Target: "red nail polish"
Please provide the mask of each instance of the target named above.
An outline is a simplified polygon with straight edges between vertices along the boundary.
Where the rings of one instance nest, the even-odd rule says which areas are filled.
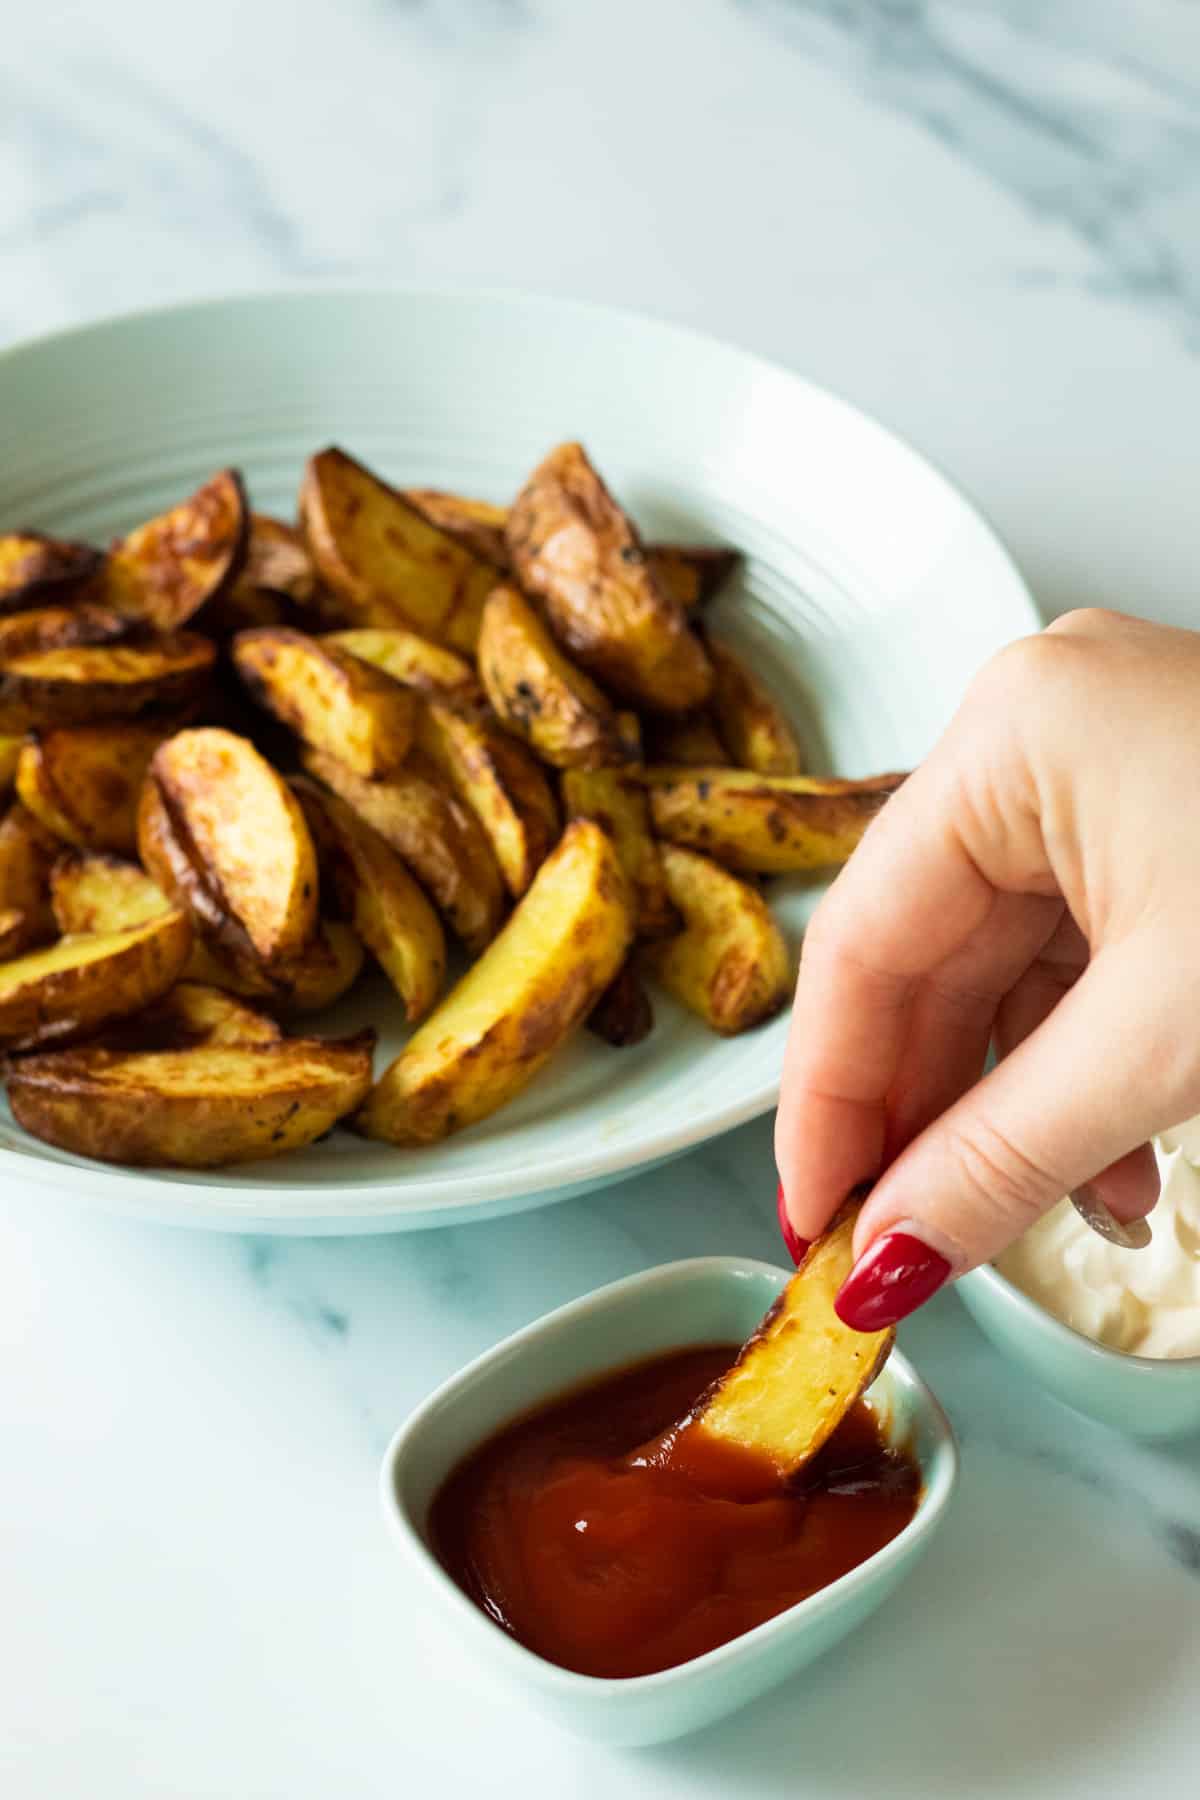
[[[835,1309],[841,1321],[857,1331],[878,1331],[899,1321],[924,1304],[946,1280],[952,1266],[946,1259],[915,1236],[894,1230],[881,1236],[857,1262],[835,1298]]]
[[[798,1265],[809,1247],[808,1241],[799,1237],[790,1221],[786,1209],[782,1182],[777,1182],[777,1214],[780,1228],[786,1247],[794,1262]]]

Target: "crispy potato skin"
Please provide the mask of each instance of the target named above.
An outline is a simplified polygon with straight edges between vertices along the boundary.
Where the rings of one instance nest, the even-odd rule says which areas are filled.
[[[48,651],[111,642],[121,637],[127,629],[126,622],[109,608],[83,600],[72,606],[49,606],[0,617],[0,663],[19,657],[35,655]]]
[[[53,538],[34,532],[0,533],[0,615],[29,608],[57,604],[76,597],[94,580],[102,565],[103,555],[87,545]]]
[[[587,1017],[587,1027],[590,1032],[613,1047],[632,1047],[645,1040],[653,1029],[654,1019],[652,1004],[634,962],[627,958],[613,980],[600,996]]]
[[[543,599],[554,634],[582,666],[628,700],[656,711],[684,712],[704,703],[712,688],[712,671],[703,647],[690,630],[683,607],[654,581],[636,529],[614,500],[579,444],[569,443],[553,451],[533,473],[511,508],[506,527],[511,564],[524,590]]]
[[[651,831],[646,791],[617,769],[565,771],[562,778],[563,805],[569,818],[588,817],[600,824],[612,836],[634,900],[636,929],[639,938],[658,938],[678,930],[680,920],[669,894],[657,843]]]
[[[654,719],[650,729],[649,760],[656,764],[696,767],[717,767],[732,766],[733,760],[712,719],[707,713],[701,712],[676,719]]]
[[[483,604],[499,573],[444,531],[431,524],[405,498],[339,449],[329,448],[310,459],[302,483],[299,506],[302,531],[318,573],[343,608],[350,624],[366,626],[405,626],[458,650],[474,651]]]
[[[183,980],[142,1011],[106,1029],[98,1043],[101,1048],[131,1051],[176,1050],[203,1044],[257,1044],[278,1042],[282,1034],[275,1019],[247,1006],[221,989]]]
[[[318,923],[313,936],[301,951],[291,958],[273,963],[267,970],[273,993],[265,1001],[287,1016],[320,1011],[342,998],[358,979],[365,961],[364,947],[359,935],[346,924],[338,920],[322,919]],[[235,977],[240,976],[242,968],[234,966]]]
[[[616,974],[632,939],[633,917],[627,887],[611,839],[590,820],[571,823],[502,932],[419,1030],[377,1083],[356,1121],[366,1135],[409,1146],[431,1143],[492,1114],[521,1091],[588,1013]]]
[[[507,508],[485,501],[471,499],[440,490],[411,488],[402,490],[403,497],[423,518],[461,543],[476,556],[503,573],[508,571],[508,554],[506,540]]]
[[[641,962],[673,995],[721,1035],[736,1035],[777,1014],[787,1003],[792,987],[792,972],[786,944],[765,900],[758,891],[705,857],[676,846],[663,845],[662,863],[670,897],[684,920],[683,929],[673,937],[644,947]]]
[[[228,468],[215,475],[178,506],[144,524],[113,545],[104,567],[101,586],[104,601],[125,619],[161,632],[173,632],[233,587],[245,561],[249,539],[249,510],[239,472]]]
[[[303,757],[305,768],[343,800],[394,849],[417,878],[459,938],[472,952],[480,952],[497,932],[503,908],[503,891],[499,871],[485,836],[474,817],[445,786],[434,767],[415,750],[404,767],[385,779],[369,783],[326,754],[309,750]]]
[[[0,913],[5,921],[0,932],[0,957],[14,957],[54,938],[55,922],[50,899],[51,872],[61,845],[19,801],[0,820]]]
[[[17,772],[17,792],[24,803],[52,833],[69,844],[101,851],[132,854],[136,850],[138,802],[146,772],[164,733],[151,725],[116,723],[35,734],[22,747]]]
[[[421,706],[417,726],[418,746],[462,801],[472,811],[488,839],[509,892],[514,898],[524,894],[559,833],[558,807],[543,770],[527,749],[488,718],[464,713],[445,703],[432,700]]]
[[[416,722],[415,696],[384,673],[333,643],[282,626],[239,632],[233,643],[234,668],[254,699],[312,747],[335,755],[356,773],[371,779],[386,774],[403,762],[412,744]]]
[[[799,742],[766,686],[736,652],[710,638],[706,641],[715,676],[712,707],[722,740],[728,747],[734,765],[767,775],[792,776],[802,773],[803,759]]]
[[[527,600],[514,588],[502,585],[493,591],[485,605],[479,643],[479,669],[490,703],[506,729],[527,741],[542,759],[557,767],[597,767],[630,761],[631,749],[619,716],[601,690],[563,655]]]
[[[404,628],[360,628],[325,634],[322,640],[361,659],[405,686],[435,697],[444,697],[463,707],[478,708],[485,704],[483,690],[470,662],[458,653]]]
[[[871,821],[905,777],[895,772],[858,781],[801,777],[769,777],[743,771],[652,766],[638,772],[648,789],[653,827],[661,838],[702,851],[730,868],[763,873],[816,870],[845,863]]]
[[[652,577],[664,591],[686,610],[702,607],[715,598],[742,560],[739,552],[728,548],[669,544],[651,544],[646,547],[647,563]]]
[[[862,1334],[843,1324],[834,1310],[834,1298],[853,1265],[852,1240],[858,1206],[851,1202],[843,1206],[823,1235],[812,1243],[796,1272],[730,1370],[714,1386],[675,1439],[672,1454],[686,1467],[689,1441],[701,1436],[734,1444],[765,1459],[780,1480],[796,1475],[832,1434],[852,1404],[865,1392],[885,1364],[895,1339],[894,1329]]]
[[[91,1032],[108,1021],[137,1011],[171,987],[184,968],[191,942],[191,926],[185,914],[173,909],[125,932],[66,939],[0,966],[0,1044],[13,1051],[52,1041],[64,1042]]]
[[[199,698],[207,687],[216,657],[215,646],[193,633],[181,632],[138,643],[115,643],[53,649],[11,657],[0,663],[0,732],[8,733],[98,722],[110,719],[177,712]]]
[[[373,1032],[338,1041],[299,1038],[250,1044],[222,1042],[166,1051],[134,1052],[92,1047],[24,1058],[9,1076],[9,1098],[15,1118],[31,1134],[74,1153],[133,1166],[213,1167],[277,1156],[316,1140],[359,1104],[370,1086]]]

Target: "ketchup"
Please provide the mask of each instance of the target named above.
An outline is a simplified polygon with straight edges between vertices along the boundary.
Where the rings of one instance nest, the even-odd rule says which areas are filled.
[[[673,1353],[634,1366],[567,1395],[497,1433],[456,1467],[435,1497],[429,1520],[433,1550],[451,1577],[494,1622],[528,1648],[560,1666],[596,1677],[634,1677],[683,1663],[749,1630],[861,1564],[900,1532],[916,1511],[921,1477],[913,1458],[886,1445],[872,1411],[859,1401],[797,1483],[783,1487],[757,1457],[722,1446],[711,1460],[629,1457],[666,1431],[732,1363],[739,1346],[714,1346]]]

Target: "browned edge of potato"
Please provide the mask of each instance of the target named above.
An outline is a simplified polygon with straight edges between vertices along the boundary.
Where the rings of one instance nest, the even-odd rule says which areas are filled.
[[[662,864],[669,894],[683,920],[683,930],[671,937],[641,947],[640,965],[713,1030],[722,1035],[736,1035],[779,1013],[789,1000],[792,984],[791,964],[784,937],[764,897],[748,883],[696,852],[665,843],[661,848]]]
[[[700,851],[736,870],[764,873],[809,871],[841,865],[848,859],[874,817],[906,777],[901,773],[888,773],[861,780],[807,777],[773,777],[740,770],[648,765],[636,774],[648,789],[653,827],[661,839]]]
[[[116,721],[100,725],[33,733],[21,749],[16,778],[18,796],[51,832],[68,844],[95,850],[131,854],[136,850],[138,807],[142,785],[153,754],[165,736],[160,726]]]
[[[742,561],[741,553],[728,547],[657,543],[646,544],[647,564],[652,577],[680,606],[689,611],[706,606],[716,597]]]
[[[0,615],[36,607],[60,604],[81,594],[97,576],[103,561],[102,554],[90,546],[31,531],[0,532]]]
[[[45,949],[37,949],[0,966],[0,1045],[10,1050],[83,1036],[111,1020],[137,1011],[171,987],[184,969],[193,936],[190,922],[184,913],[171,909],[125,931],[62,939]]]
[[[433,696],[444,697],[465,708],[484,705],[483,689],[472,663],[461,654],[403,627],[381,628],[364,627],[325,633],[323,640],[367,662],[403,685]]]
[[[263,627],[238,632],[232,644],[233,667],[254,700],[313,748],[331,753],[356,773],[370,779],[387,774],[403,762],[412,744],[416,723],[416,697],[391,677],[326,638],[316,638],[289,627]]]
[[[159,632],[174,632],[233,587],[244,563],[249,539],[249,511],[242,479],[235,469],[225,469],[214,475],[185,500],[129,533],[110,548],[100,583],[104,601],[125,619]]]
[[[505,727],[529,743],[542,759],[557,767],[597,767],[630,761],[632,753],[628,731],[622,727],[622,719],[601,689],[563,654],[528,600],[511,586],[494,588],[485,605],[479,643],[479,671],[492,707]]]
[[[197,700],[207,688],[216,658],[215,645],[195,633],[180,632],[142,641],[65,647],[10,657],[0,664],[0,732],[9,733],[93,723],[108,719],[175,713]]]
[[[613,838],[635,902],[636,930],[640,938],[659,938],[678,930],[680,919],[669,895],[658,844],[652,833],[646,791],[618,769],[583,770],[565,770],[561,779],[564,808],[568,817],[590,817],[600,824]]]
[[[182,979],[157,1000],[138,1013],[109,1025],[95,1042],[101,1048],[131,1051],[176,1050],[204,1044],[249,1044],[278,1042],[282,1034],[274,1018],[219,988]]]
[[[0,916],[0,958],[12,958],[51,940],[55,934],[55,922],[51,904],[51,873],[61,846],[53,835],[18,801],[0,818]]]
[[[416,729],[418,746],[462,801],[473,812],[489,842],[510,895],[517,898],[524,893],[559,835],[558,805],[543,768],[527,748],[486,716],[461,711],[451,704],[430,699],[420,705]]]
[[[708,635],[706,643],[714,671],[714,684],[711,706],[721,738],[728,748],[731,761],[740,768],[775,776],[795,776],[803,771],[803,757],[798,739],[764,681],[734,649]]]
[[[128,632],[127,622],[111,609],[93,602],[81,600],[73,606],[47,606],[0,617],[0,665],[18,657],[39,655],[49,651],[114,642]]]
[[[587,1028],[595,1036],[615,1048],[633,1047],[644,1041],[652,1031],[654,1023],[653,1006],[635,962],[628,957],[614,978],[597,1000],[587,1017]]]

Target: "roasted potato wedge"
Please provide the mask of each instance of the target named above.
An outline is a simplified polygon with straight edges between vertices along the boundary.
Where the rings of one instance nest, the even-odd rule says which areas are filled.
[[[182,980],[146,1009],[106,1029],[97,1043],[105,1049],[150,1051],[182,1049],[201,1044],[260,1044],[278,1042],[282,1034],[276,1020],[250,1007],[219,988]]]
[[[288,1015],[321,1011],[342,998],[358,979],[366,958],[362,940],[350,926],[338,920],[322,919],[304,949],[294,957],[272,964],[267,972],[273,992],[263,1001]],[[217,979],[216,984],[237,992],[245,992],[247,973],[245,963],[235,961],[231,966],[232,982]]]
[[[703,856],[677,846],[662,845],[662,863],[670,897],[685,922],[683,930],[671,938],[643,947],[642,964],[679,1000],[721,1035],[735,1035],[780,1012],[791,994],[792,971],[785,941],[763,896],[756,889]]]
[[[704,1440],[751,1452],[777,1482],[794,1477],[825,1443],[857,1399],[867,1390],[886,1362],[896,1336],[892,1328],[867,1334],[843,1325],[834,1308],[835,1296],[853,1266],[852,1240],[858,1205],[845,1204],[824,1233],[810,1245],[799,1267],[729,1371],[713,1387],[674,1437],[669,1454],[673,1463],[685,1466]]]
[[[283,780],[247,740],[215,727],[180,731],[160,747],[152,760],[147,785],[157,786],[172,825],[213,900],[212,907],[188,890],[186,876],[178,890],[195,915],[235,950],[249,950],[267,966],[299,957],[313,937],[317,921],[318,875],[314,846],[298,802]],[[158,878],[158,871],[147,858],[141,829],[138,836],[147,868]]]
[[[33,607],[56,605],[77,597],[96,577],[103,562],[102,554],[87,545],[53,538],[32,532],[0,533],[0,615]]]
[[[185,1049],[139,1052],[91,1047],[25,1058],[9,1073],[8,1094],[15,1119],[35,1136],[74,1153],[134,1166],[213,1167],[277,1156],[316,1140],[359,1103],[370,1086],[373,1032],[338,1041],[298,1038],[269,1043],[209,1043]]]
[[[0,736],[0,798],[8,794],[14,786],[16,771],[23,739],[19,734],[11,736]]]
[[[617,973],[633,936],[632,906],[614,846],[605,832],[589,820],[570,824],[498,937],[421,1027],[377,1083],[355,1122],[368,1135],[402,1145],[430,1144],[491,1114],[518,1094],[588,1013]]]
[[[543,600],[552,629],[567,651],[582,667],[633,703],[668,713],[689,711],[707,701],[714,677],[704,648],[689,627],[684,609],[653,579],[636,529],[615,501],[578,443],[560,445],[535,470],[509,511],[507,539],[512,566],[524,590]]]
[[[233,641],[233,659],[238,675],[256,701],[312,747],[336,756],[357,774],[371,779],[388,773],[403,762],[412,744],[416,722],[415,695],[378,669],[329,641],[281,627],[243,631]]]
[[[489,842],[510,895],[517,897],[524,893],[559,834],[558,805],[542,768],[528,750],[491,720],[477,714],[467,714],[447,703],[431,700],[421,705],[417,726],[417,744],[462,802],[473,812]]]
[[[646,548],[647,564],[651,575],[662,590],[688,611],[705,605],[716,596],[742,560],[739,552],[723,547],[693,546],[666,544],[648,544]]]
[[[654,1019],[652,1004],[634,962],[628,958],[609,985],[599,997],[587,1018],[587,1029],[613,1047],[631,1047],[643,1041],[653,1029]]]
[[[739,770],[650,766],[637,773],[648,789],[653,827],[662,839],[697,849],[736,870],[766,873],[813,870],[846,862],[870,823],[905,777],[897,772],[857,781],[810,777],[772,777]]]
[[[299,531],[282,520],[266,515],[255,513],[250,516],[248,547],[244,565],[233,587],[234,594],[243,595],[251,591],[275,594],[302,606],[312,601],[316,593],[317,583],[314,565]]]
[[[803,759],[798,740],[765,684],[734,650],[709,638],[707,645],[715,676],[711,705],[721,737],[735,766],[763,774],[789,777],[802,773]]]
[[[655,939],[677,931],[681,922],[669,896],[658,845],[650,829],[649,807],[644,789],[618,769],[566,770],[562,777],[562,796],[567,817],[591,817],[612,835],[634,900],[637,936]]]
[[[191,942],[191,924],[182,912],[172,909],[124,932],[65,938],[47,948],[36,950],[0,966],[0,1045],[13,1049],[85,1035],[112,1019],[137,1011],[171,987],[183,970]]]
[[[0,964],[23,954],[45,940],[45,934],[31,917],[12,907],[0,907]]]
[[[431,524],[405,498],[339,449],[330,448],[309,459],[300,493],[300,524],[318,573],[344,609],[351,624],[367,626],[405,626],[459,650],[474,651],[484,602],[499,573],[450,535]]]
[[[57,857],[50,874],[50,902],[59,933],[64,937],[85,933],[112,933],[129,929],[172,909],[170,900],[149,876],[133,863],[112,855],[65,851]]]
[[[0,664],[13,658],[40,654],[47,651],[114,642],[127,631],[127,624],[111,609],[92,602],[81,601],[74,606],[49,606],[0,617]]]
[[[21,750],[17,773],[17,792],[28,809],[57,837],[73,845],[96,850],[133,854],[136,850],[138,802],[146,772],[164,733],[159,728],[134,722],[117,722],[42,732],[31,736]]]
[[[403,497],[423,518],[461,543],[477,557],[504,573],[508,568],[508,553],[505,534],[508,514],[507,508],[490,502],[472,499],[439,490],[415,488],[402,490]]]
[[[415,1024],[429,1012],[443,987],[446,967],[445,939],[437,913],[394,849],[341,798],[301,776],[291,783],[301,802],[322,862],[324,875],[329,874],[341,905],[360,939],[377,959],[403,1003],[407,1020]]]
[[[233,586],[245,561],[249,539],[249,512],[241,479],[237,472],[227,468],[214,476],[180,504],[142,525],[112,546],[103,569],[101,589],[103,601],[125,619],[160,632],[174,632]]]
[[[619,715],[597,685],[563,655],[528,601],[514,588],[502,585],[492,592],[485,607],[479,642],[479,670],[491,705],[506,728],[529,743],[544,760],[558,767],[597,767],[631,760],[630,740]]]
[[[51,905],[51,872],[61,847],[35,816],[18,802],[0,820],[0,912],[6,920],[0,938],[0,957],[13,957],[54,938],[55,921]]]
[[[478,708],[484,704],[483,690],[471,664],[457,653],[403,628],[360,628],[325,634],[322,640],[350,653],[406,686],[434,696],[444,697],[463,707]]]
[[[650,725],[649,755],[653,763],[691,767],[715,767],[732,766],[733,759],[722,740],[712,719],[702,712],[677,719],[656,718]]]
[[[503,891],[499,871],[487,841],[473,814],[448,790],[435,769],[420,752],[413,752],[405,766],[385,779],[368,782],[322,752],[305,751],[304,766],[337,795],[388,842],[414,874],[463,943],[476,954],[495,936],[503,909]]]
[[[137,643],[115,643],[54,649],[10,657],[0,664],[0,732],[8,733],[98,722],[109,719],[177,712],[197,699],[207,687],[216,656],[215,648],[207,639],[185,632]]]

